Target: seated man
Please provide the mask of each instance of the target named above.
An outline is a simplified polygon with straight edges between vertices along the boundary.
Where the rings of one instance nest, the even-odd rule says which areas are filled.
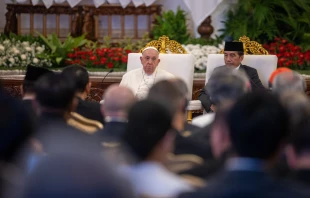
[[[261,90],[265,89],[260,80],[256,69],[253,68],[245,65],[242,65],[241,63],[244,57],[244,53],[243,44],[242,42],[227,42],[225,43],[224,52],[224,59],[225,65],[217,68],[215,70],[222,67],[230,67],[239,70],[244,70],[244,71],[249,79],[253,91]],[[213,111],[211,108],[212,103],[208,94],[206,88],[203,88],[200,93],[198,99],[201,101],[202,105],[206,111],[206,112],[210,112]]]
[[[157,68],[158,65],[160,61],[159,56],[159,51],[154,47],[146,47],[142,52],[142,56],[140,57],[141,63],[143,66],[143,68],[139,68],[128,72],[124,75],[120,84],[121,86],[125,86],[130,88],[138,99],[142,99],[145,98],[151,86],[152,86],[157,82],[163,79],[173,78],[174,76],[170,73],[163,70]]]

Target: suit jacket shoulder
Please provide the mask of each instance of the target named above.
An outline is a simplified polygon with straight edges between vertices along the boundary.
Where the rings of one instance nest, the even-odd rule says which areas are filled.
[[[78,104],[75,111],[76,112],[81,115],[85,117],[86,118],[93,120],[100,121],[98,122],[104,123],[104,119],[100,109],[100,103],[96,102],[94,102],[83,100],[80,97],[78,103]]]

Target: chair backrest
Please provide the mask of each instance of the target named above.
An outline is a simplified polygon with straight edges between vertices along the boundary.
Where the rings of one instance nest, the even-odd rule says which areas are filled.
[[[158,66],[158,68],[162,69],[184,80],[188,87],[190,100],[192,97],[193,80],[194,74],[194,56],[190,54],[159,54],[160,62]],[[142,55],[141,53],[129,53],[128,55],[127,72],[132,70],[134,69],[141,68],[142,66],[140,59]]]
[[[277,67],[277,63],[278,59],[276,55],[244,55],[244,60],[243,58],[242,64],[255,68],[257,71],[260,79],[263,85],[267,88],[268,88],[268,81],[271,74]],[[215,68],[220,66],[225,65],[224,60],[224,54],[209,54],[208,57],[207,65],[206,78],[206,82],[204,83],[207,83],[212,73]]]

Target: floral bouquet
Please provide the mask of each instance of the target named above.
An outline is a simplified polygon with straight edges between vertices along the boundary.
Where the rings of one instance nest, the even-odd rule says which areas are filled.
[[[220,45],[219,47],[207,45],[203,45],[203,46],[198,44],[194,45],[193,44],[189,44],[187,45],[183,45],[183,47],[189,54],[193,54],[195,58],[195,63],[194,65],[195,69],[200,70],[205,70],[207,65],[207,62],[208,54],[216,54],[220,52]]]
[[[21,42],[20,40],[12,39],[6,39],[0,41],[0,66],[5,67],[25,67],[31,64],[33,64],[37,66],[44,67],[42,66],[48,67],[52,66],[52,64],[50,60],[37,58],[37,55],[45,51],[45,46],[37,42],[29,43],[31,42],[25,41]]]
[[[291,43],[284,39],[279,38],[275,38],[274,41],[269,44],[264,44],[263,47],[271,54],[277,55],[278,59],[278,67],[283,67],[298,68],[302,69],[309,66],[310,62],[310,50],[304,51],[303,53],[302,48]]]
[[[129,55],[127,54],[132,52],[129,50],[125,50],[121,48],[98,48],[94,50],[87,49],[81,50],[83,49],[76,48],[73,52],[68,54],[67,57],[66,64],[79,64],[88,67],[112,68],[115,68],[126,69],[128,56]]]

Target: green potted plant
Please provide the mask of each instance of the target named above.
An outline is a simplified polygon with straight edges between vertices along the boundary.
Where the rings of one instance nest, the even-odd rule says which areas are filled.
[[[168,36],[171,40],[175,40],[180,43],[183,43],[189,39],[190,35],[188,32],[187,28],[185,11],[181,10],[179,6],[175,14],[172,10],[170,10],[165,12],[163,12],[161,16],[156,16],[156,20],[155,24],[151,33],[154,38],[154,39],[158,39],[160,37],[164,35]]]

